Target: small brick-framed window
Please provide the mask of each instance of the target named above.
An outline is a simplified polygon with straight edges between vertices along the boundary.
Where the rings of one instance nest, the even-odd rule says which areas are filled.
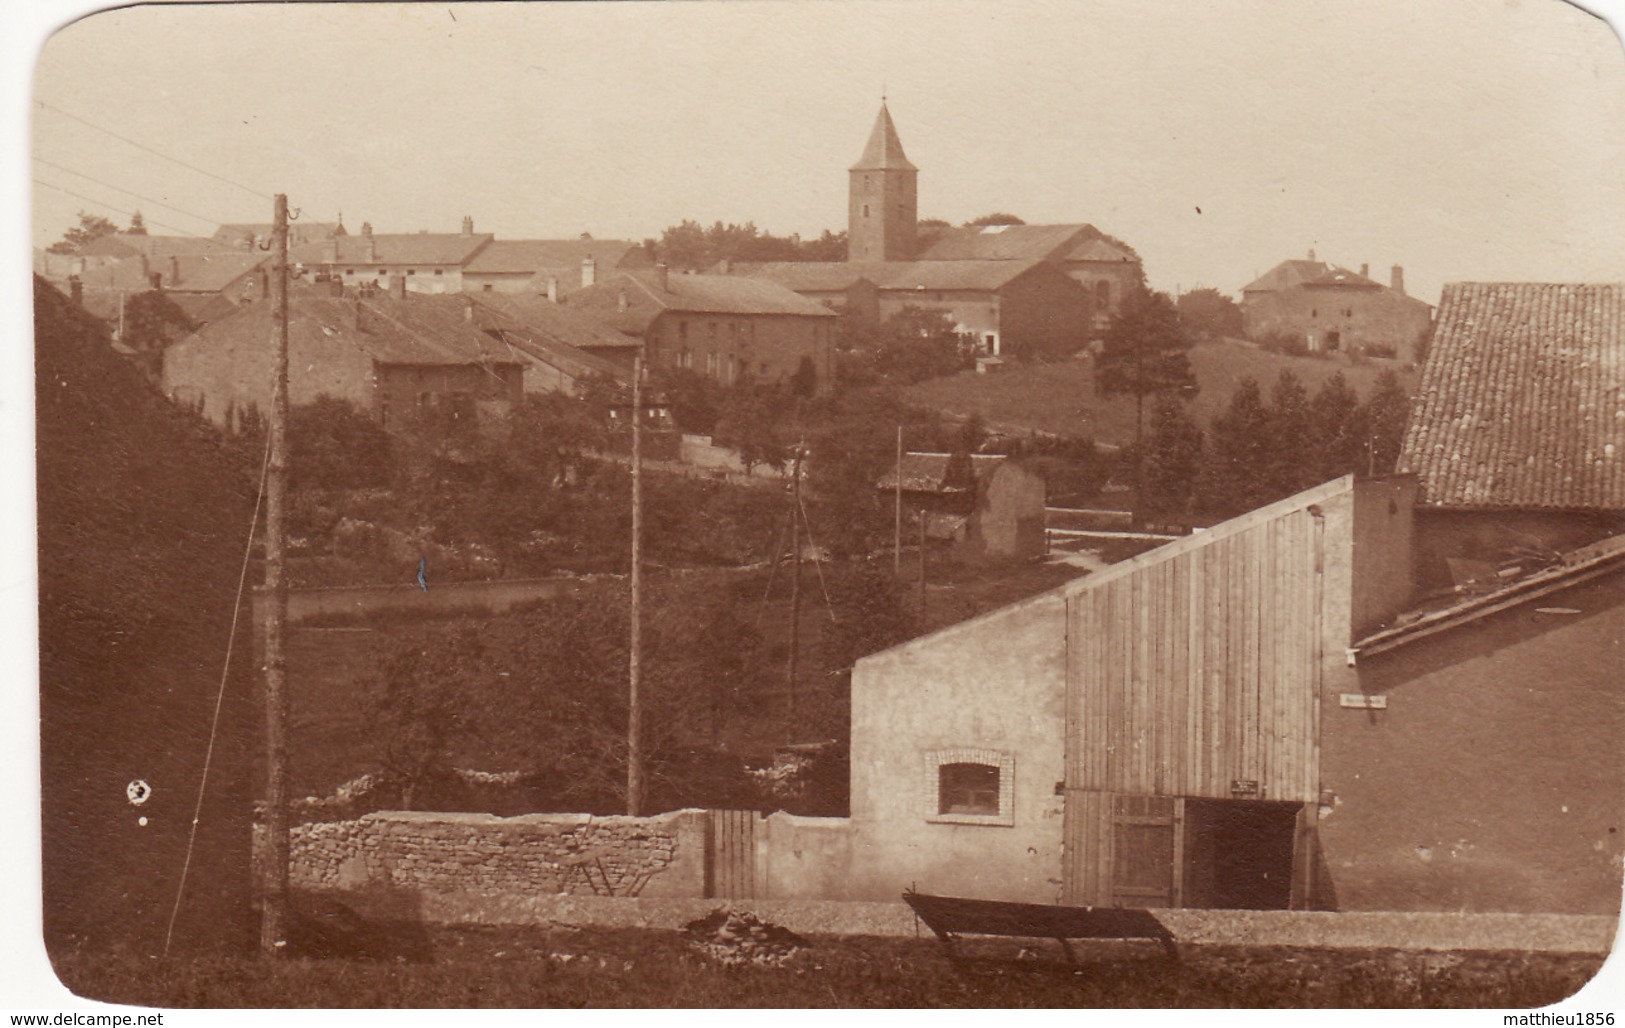
[[[938,823],[1014,826],[1014,755],[1006,752],[983,748],[961,747],[933,751],[926,753],[921,799],[927,821]]]

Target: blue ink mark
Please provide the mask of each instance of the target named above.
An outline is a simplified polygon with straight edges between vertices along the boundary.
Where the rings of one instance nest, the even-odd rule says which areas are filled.
[[[423,591],[427,592],[428,588],[426,578],[426,557],[420,555],[420,561],[417,573],[417,581],[420,587]]]

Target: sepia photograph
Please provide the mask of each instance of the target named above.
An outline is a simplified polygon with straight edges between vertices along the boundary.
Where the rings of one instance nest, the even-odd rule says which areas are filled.
[[[5,709],[7,864],[0,1005],[14,1024],[242,1024],[282,1010],[461,1011],[512,1022],[546,1010],[1038,1009],[1126,1020],[1220,1010],[1418,1011],[1459,1024],[1608,1026],[1625,1017],[1625,975],[1616,948],[1625,859],[1625,2],[1546,0],[678,0],[404,3],[151,3],[109,8],[59,0],[11,21],[6,92],[16,230],[0,413],[8,487],[4,622],[18,675]]]

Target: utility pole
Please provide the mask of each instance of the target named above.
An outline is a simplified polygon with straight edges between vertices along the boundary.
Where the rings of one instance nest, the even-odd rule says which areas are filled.
[[[922,509],[919,513],[919,549],[918,572],[921,624],[924,625],[927,598],[926,523],[927,512]]]
[[[643,358],[639,356],[634,359],[634,377],[632,395],[632,510],[630,583],[631,587],[629,657],[628,765],[627,774],[627,811],[630,816],[641,816],[644,793],[640,690],[641,598],[641,435]]]
[[[793,729],[797,710],[797,682],[799,651],[801,555],[800,530],[801,521],[800,506],[800,484],[803,447],[798,441],[792,463],[791,518],[792,575],[790,629],[787,668],[789,718]]]
[[[902,495],[903,431],[900,423],[897,430],[896,463],[894,497],[894,576],[900,575],[901,559]]]
[[[261,957],[279,957],[285,953],[289,911],[289,842],[286,733],[289,715],[284,638],[288,594],[284,566],[287,473],[286,434],[289,411],[288,382],[288,209],[286,193],[274,196],[272,279],[272,313],[273,387],[269,421],[264,584],[270,600],[265,625],[265,684],[267,771],[265,831],[267,836],[268,878],[264,885],[260,939]]]

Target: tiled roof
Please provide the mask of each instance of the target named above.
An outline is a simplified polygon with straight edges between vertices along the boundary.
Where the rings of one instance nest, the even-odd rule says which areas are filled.
[[[471,322],[459,297],[411,297],[403,301],[384,298],[361,300],[297,295],[289,300],[289,333],[342,338],[382,364],[431,365],[483,365],[524,364],[524,358],[511,352],[504,343],[487,335]],[[193,336],[212,346],[233,343],[254,348],[269,343],[271,304],[255,303],[208,325]]]
[[[1451,283],[1443,291],[1433,338],[1399,462],[1400,468],[1418,473],[1423,504],[1444,508],[1559,509],[1625,510],[1625,284]]]
[[[401,234],[348,235],[324,241],[307,243],[290,250],[290,260],[311,265],[336,264],[447,265],[466,265],[478,250],[492,241],[492,234],[430,233]],[[370,260],[366,258],[368,238],[372,241],[375,256]],[[337,257],[330,256],[336,247]]]
[[[1019,225],[977,226],[939,229],[925,241],[918,259],[928,261],[977,260],[1024,260],[1057,259],[1081,244],[1100,237],[1099,231],[1086,224],[1057,225]]]
[[[779,262],[756,264],[735,264],[733,271],[735,275],[771,281],[798,292],[842,291],[859,280],[867,280],[883,290],[996,290],[1043,262],[1036,260],[921,260],[882,262]]]
[[[109,257],[120,258],[142,254],[152,257],[166,258],[172,255],[187,255],[241,252],[235,248],[212,239],[184,236],[136,235],[121,232],[95,239],[80,250],[80,255],[87,257]]]
[[[876,284],[885,278],[889,264],[884,262],[804,261],[787,261],[783,262],[733,262],[730,273],[737,276],[755,278],[773,282],[799,293],[844,291],[863,279]]]
[[[947,453],[909,452],[903,456],[900,467],[903,490],[912,492],[953,493],[969,491],[971,482],[953,482],[948,480],[954,454]],[[985,480],[1007,457],[997,454],[970,454],[971,472],[977,481]],[[896,489],[900,469],[895,466],[885,473],[877,487],[881,489]]]
[[[903,151],[901,143],[886,106],[883,102],[863,154],[851,170],[855,171],[878,170],[898,170],[915,171],[919,170],[907,158]]]
[[[657,274],[622,272],[612,278],[570,295],[566,302],[573,309],[593,313],[619,331],[640,335],[664,311],[700,314],[779,315],[836,317],[833,311],[786,288],[766,280],[733,276],[668,274],[666,289],[660,288]]]
[[[467,294],[472,303],[494,316],[484,325],[517,332],[532,340],[554,342],[580,349],[636,351],[644,345],[639,339],[616,330],[584,311],[564,307],[543,297],[523,294],[493,293]]]
[[[109,265],[87,269],[80,275],[84,288],[144,291],[151,288],[149,274],[162,274],[163,287],[167,290],[201,293],[218,293],[269,260],[270,254],[228,251],[219,253],[158,258],[148,257],[144,268],[141,256],[129,257]]]
[[[243,242],[270,238],[275,230],[272,223],[225,223],[218,227],[213,237],[216,241],[240,247]],[[292,245],[333,237],[338,228],[338,223],[310,222],[300,220],[289,225],[289,238]]]
[[[624,258],[637,244],[623,240],[570,239],[566,240],[493,240],[479,251],[465,266],[465,271],[483,273],[533,274],[546,269],[565,269],[578,276],[581,262],[589,256],[594,259],[600,273],[618,268]],[[561,276],[560,285],[566,285]]]
[[[1067,252],[1064,258],[1069,261],[1121,262],[1130,262],[1138,260],[1133,254],[1103,239],[1095,238],[1086,241]]]
[[[1307,287],[1345,287],[1369,289],[1380,289],[1386,287],[1368,277],[1344,268],[1329,266],[1323,273],[1304,280],[1301,284]]]

